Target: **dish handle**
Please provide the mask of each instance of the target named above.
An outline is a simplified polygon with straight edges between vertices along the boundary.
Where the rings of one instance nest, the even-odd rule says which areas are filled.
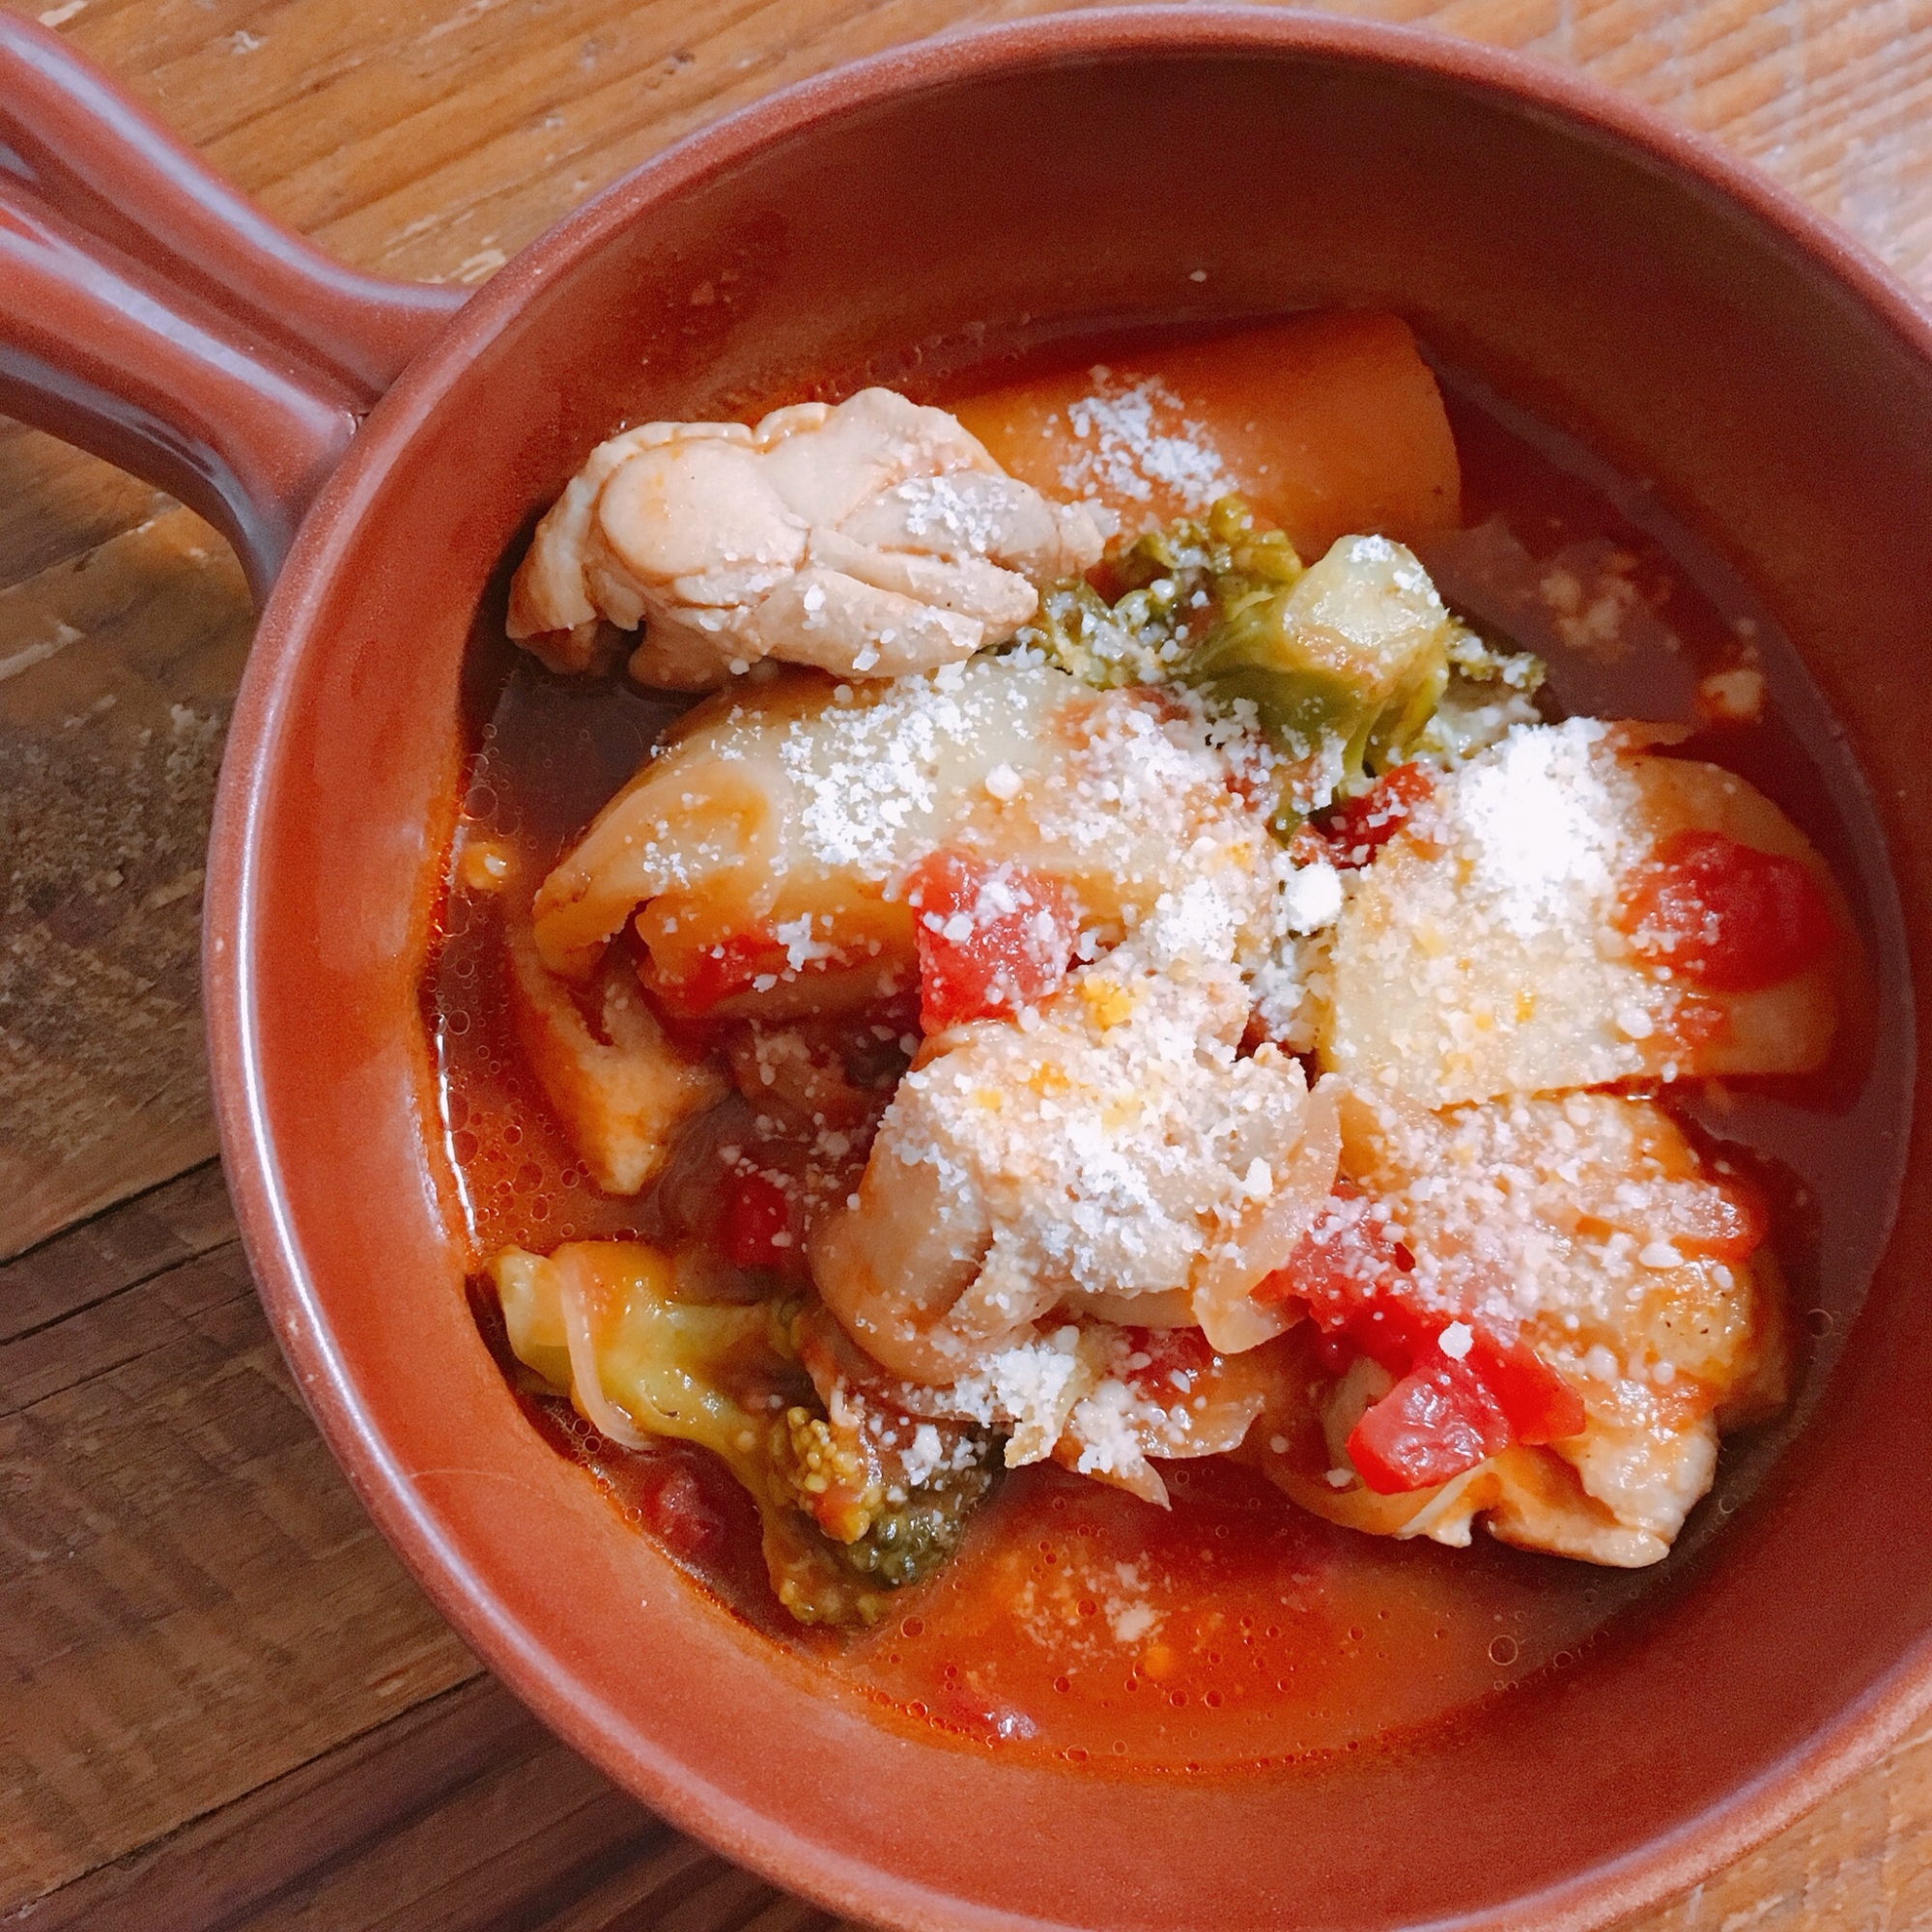
[[[0,12],[0,409],[164,488],[217,526],[235,546],[258,601],[266,596],[303,517],[369,409],[465,298],[465,291],[375,278],[344,268],[251,205],[58,34]]]

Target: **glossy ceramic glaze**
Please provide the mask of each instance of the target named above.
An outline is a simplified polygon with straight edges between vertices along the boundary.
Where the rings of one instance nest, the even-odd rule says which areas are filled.
[[[292,242],[250,282],[190,161],[114,133],[33,29],[0,30],[0,136],[26,160],[0,192],[0,403],[160,476],[222,519],[264,582],[322,474],[266,610],[232,731],[209,878],[207,996],[229,1173],[266,1301],[317,1418],[373,1513],[462,1633],[564,1737],[677,1822],[769,1874],[871,1921],[906,1926],[1183,1928],[1602,1925],[1728,1861],[1878,1753],[1932,1704],[1932,1336],[1918,1298],[1927,1191],[1909,1186],[1895,1236],[1822,1404],[1758,1497],[1653,1613],[1576,1671],[1507,1696],[1454,1731],[1267,1779],[1117,1781],[911,1740],[720,1611],[526,1427],[469,1320],[425,1122],[417,988],[460,761],[459,668],[473,618],[504,558],[591,444],[623,419],[710,412],[816,374],[898,369],[1016,332],[1263,314],[1337,301],[1397,308],[1435,350],[1579,433],[1682,510],[1776,611],[1801,645],[1873,786],[1915,951],[1932,936],[1932,696],[1919,661],[1932,589],[1932,334],[1904,295],[1850,245],[1719,154],[1570,80],[1455,43],[1292,14],[1182,9],[1063,16],[910,49],[788,92],[675,148],[553,230],[453,316],[326,269]],[[354,421],[417,341],[425,345],[352,437]]]

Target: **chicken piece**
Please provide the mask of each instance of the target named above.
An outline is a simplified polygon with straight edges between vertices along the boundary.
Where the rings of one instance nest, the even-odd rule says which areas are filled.
[[[1386,1285],[1402,1306],[1456,1319],[1465,1358],[1475,1332],[1520,1339],[1581,1399],[1581,1432],[1536,1447],[1514,1442],[1440,1486],[1379,1495],[1359,1481],[1346,1446],[1359,1420],[1395,1383],[1388,1368],[1361,1354],[1338,1378],[1304,1345],[1256,1434],[1262,1467],[1306,1508],[1367,1531],[1466,1544],[1476,1515],[1502,1540],[1625,1568],[1660,1560],[1714,1477],[1719,1431],[1771,1414],[1785,1401],[1788,1360],[1780,1278],[1764,1241],[1764,1211],[1736,1178],[1708,1169],[1668,1116],[1651,1103],[1593,1093],[1429,1112],[1359,1088],[1340,1093],[1346,1176],[1366,1194],[1413,1264]],[[1451,1355],[1450,1330],[1430,1348]]]
[[[607,809],[545,881],[535,903],[535,941],[552,969],[578,978],[593,971],[607,942],[637,910],[655,992],[676,1009],[787,1018],[803,1010],[854,1009],[910,984],[915,966],[914,914],[898,895],[908,872],[940,849],[1018,865],[1061,884],[1094,944],[1111,943],[1169,896],[1193,895],[1208,926],[1230,925],[1240,948],[1259,953],[1272,941],[1286,865],[1261,809],[1238,787],[1253,751],[1169,694],[1092,691],[1065,673],[1018,657],[986,659],[888,683],[839,687],[803,670],[703,704]]]
[[[809,1255],[818,1292],[853,1339],[895,1374],[931,1385],[951,1382],[1025,1336],[1066,1297],[1104,1294],[1119,1312],[1149,1296],[1171,1318],[1179,1297],[1215,1348],[1231,1352],[1266,1341],[1285,1321],[1249,1302],[1248,1289],[1278,1265],[1323,1205],[1334,1171],[1337,1141],[1311,1107],[1299,1064],[1268,1046],[1237,1058],[1249,999],[1232,965],[1153,966],[1147,936],[1077,975],[1026,1024],[993,1020],[956,1028],[933,1040],[888,1108],[854,1204],[814,1229]]]
[[[1631,739],[1643,730],[1575,719],[1560,726],[1522,727],[1435,784],[1363,872],[1336,926],[1331,958],[1332,1009],[1319,1041],[1323,1067],[1388,1087],[1429,1106],[1634,1079],[1813,1071],[1829,1055],[1855,950],[1841,896],[1818,854],[1776,807],[1744,781],[1714,766],[1634,752]]]
[[[661,1167],[677,1125],[724,1098],[728,1085],[713,1065],[673,1048],[643,998],[633,973],[613,961],[593,989],[597,1028],[586,1019],[571,987],[546,971],[526,929],[513,927],[508,938],[512,1012],[520,1041],[544,1092],[599,1188],[615,1195],[636,1195]]]
[[[1334,1379],[1316,1355],[1316,1332],[1305,1324],[1291,1331],[1275,1346],[1281,1352],[1281,1375],[1236,1456],[1260,1469],[1301,1508],[1361,1533],[1407,1539],[1423,1536],[1455,1548],[1467,1548],[1478,1518],[1497,1541],[1618,1569],[1645,1567],[1665,1553],[1657,1535],[1621,1524],[1610,1509],[1588,1493],[1573,1465],[1548,1448],[1512,1445],[1436,1489],[1380,1496],[1352,1477],[1340,1447],[1368,1404],[1387,1392],[1388,1378],[1370,1362],[1358,1362],[1352,1378]],[[1702,1436],[1691,1448],[1691,1461],[1701,1460]]]
[[[1633,1377],[1668,1389],[1682,1377],[1699,1384],[1711,1406],[1732,1402],[1758,1363],[1764,1318],[1747,1275],[1768,1230],[1764,1208],[1741,1177],[1708,1167],[1665,1110],[1649,1101],[1595,1092],[1428,1112],[1370,1089],[1345,1086],[1338,1093],[1345,1176],[1390,1208],[1416,1262],[1411,1281],[1424,1301],[1465,1315],[1521,1323],[1539,1352],[1570,1375],[1609,1384]]]
[[[652,422],[601,443],[542,523],[512,585],[507,630],[561,668],[588,664],[600,615],[627,632],[645,627],[630,669],[639,682],[673,689],[709,690],[769,656],[844,675],[885,677],[964,659],[1009,637],[1037,608],[1037,584],[1082,572],[1099,559],[1102,537],[1084,507],[1055,503],[1005,472],[952,416],[875,386],[837,406],[810,403],[774,411],[757,424]]]

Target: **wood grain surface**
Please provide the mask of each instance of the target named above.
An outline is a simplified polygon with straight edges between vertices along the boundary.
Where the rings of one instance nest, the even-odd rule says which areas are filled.
[[[239,570],[218,537],[154,491],[34,433],[0,422],[0,1923],[51,1927],[448,1932],[803,1932],[831,1922],[670,1833],[546,1735],[482,1670],[403,1574],[355,1503],[301,1410],[255,1304],[213,1153],[195,980],[201,867],[214,771],[251,619]],[[268,208],[357,266],[473,284],[585,194],[719,112],[840,60],[965,23],[1049,10],[930,0],[72,0],[17,7],[73,38]],[[1510,46],[1587,71],[1731,144],[1835,218],[1932,299],[1932,0],[1375,0],[1346,9]],[[1890,1932],[1932,1924],[1932,1735],[1928,1733],[1740,1864],[1643,1921],[1644,1932]]]

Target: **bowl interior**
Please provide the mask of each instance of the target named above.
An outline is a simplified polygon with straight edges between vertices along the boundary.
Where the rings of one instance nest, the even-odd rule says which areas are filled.
[[[562,1733],[652,1803],[761,1869],[879,1921],[1150,1928],[1600,1922],[1734,1853],[1918,1705],[1932,1602],[1932,1325],[1916,1318],[1914,1259],[1932,1232],[1916,1187],[1821,1404],[1758,1497],[1697,1560],[1697,1577],[1580,1668],[1508,1695],[1454,1729],[1277,1776],[1124,1783],[906,1737],[718,1610],[526,1426],[470,1321],[431,1120],[417,992],[463,751],[459,671],[473,614],[507,549],[597,440],[624,420],[726,412],[820,375],[907,380],[1008,339],[1132,321],[1203,323],[1338,302],[1398,309],[1435,352],[1570,426],[1680,509],[1789,628],[1868,780],[1915,950],[1932,922],[1932,695],[1918,664],[1923,611],[1932,607],[1932,365],[1917,324],[1662,142],[1498,83],[1495,62],[1370,30],[1189,13],[1047,21],[1003,39],[921,49],[755,110],[609,192],[504,272],[375,417],[310,526],[267,618],[234,737],[215,860],[211,989],[227,1145],[263,1289],[319,1419],[381,1521],[464,1633]]]

